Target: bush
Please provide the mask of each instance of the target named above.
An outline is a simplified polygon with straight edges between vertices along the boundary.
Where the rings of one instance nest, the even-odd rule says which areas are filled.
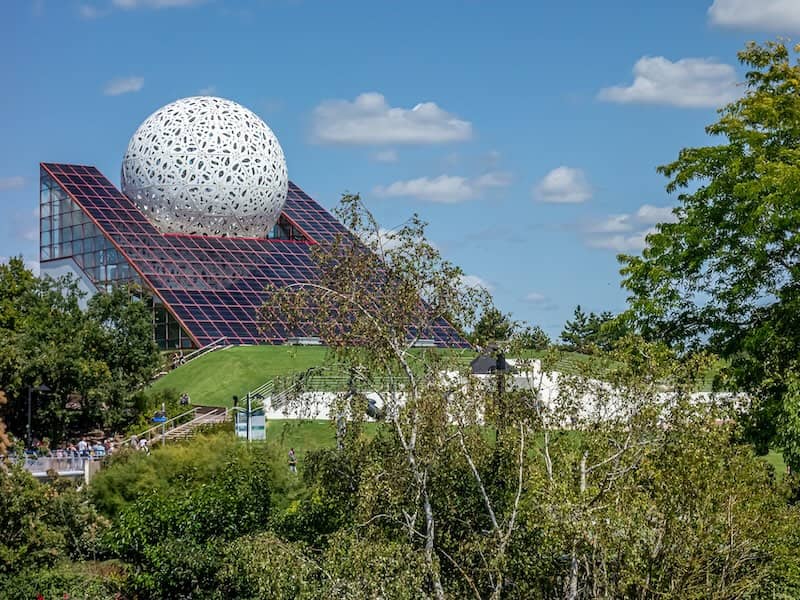
[[[223,597],[230,598],[288,599],[322,597],[319,593],[319,569],[315,567],[314,562],[305,555],[306,549],[302,544],[283,541],[271,533],[262,533],[237,539],[227,547],[224,556],[224,565],[218,573],[218,590]]]
[[[140,452],[123,450],[111,456],[106,467],[95,476],[90,487],[91,498],[100,511],[109,517],[113,517],[143,494],[153,492],[163,492],[175,488],[186,489],[215,480],[229,467],[247,455],[268,470],[271,460],[262,448],[255,447],[250,451],[245,451],[232,435],[201,435],[186,443],[168,445],[153,451],[150,455]]]
[[[98,550],[98,543],[107,526],[107,521],[98,515],[85,494],[77,490],[72,483],[66,480],[59,480],[53,483],[40,483],[19,465],[6,470],[0,469],[0,534],[0,576],[13,574],[23,570],[49,567],[63,557],[82,558],[94,558]]]
[[[107,471],[106,478],[94,492],[106,507],[115,506],[116,517],[105,538],[106,547],[111,554],[130,563],[132,572],[126,591],[138,597],[166,598],[181,597],[214,597],[204,593],[214,589],[216,574],[222,565],[221,550],[229,542],[241,536],[265,530],[269,523],[271,510],[272,458],[265,446],[244,446],[230,437],[214,436],[196,439],[189,444],[158,449],[149,456],[139,454],[122,458]],[[157,484],[148,491],[146,486],[154,480]],[[116,484],[121,487],[110,494]]]
[[[62,563],[52,568],[27,570],[6,579],[0,579],[0,586],[3,600],[33,600],[40,594],[47,600],[67,598],[71,600],[116,600],[124,578],[124,572],[112,563]]]

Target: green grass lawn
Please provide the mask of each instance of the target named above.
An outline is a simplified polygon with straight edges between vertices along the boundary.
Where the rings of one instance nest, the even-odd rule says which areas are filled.
[[[213,406],[232,406],[232,395],[243,397],[247,392],[276,377],[299,373],[311,367],[323,365],[327,355],[327,349],[323,347],[263,345],[259,346],[238,346],[214,351],[190,362],[172,371],[151,385],[153,392],[171,388],[178,394],[188,392],[194,404]],[[571,352],[559,352],[553,369],[568,374],[577,374],[585,371],[586,367],[596,363],[602,369],[602,358]],[[465,366],[477,355],[473,350],[436,350],[442,352],[451,353],[457,362]],[[523,356],[530,358],[544,358],[546,352],[526,351]],[[699,389],[710,389],[710,380],[698,383]],[[414,354],[420,354],[431,350],[414,349]]]
[[[313,366],[321,365],[325,359],[327,351],[324,347],[295,347],[262,345],[260,346],[239,346],[214,351],[177,368],[155,382],[150,388],[155,391],[173,389],[179,394],[185,392],[189,394],[194,404],[213,406],[232,406],[232,396],[236,395],[240,397],[276,376],[303,371]]]
[[[322,420],[298,421],[294,420],[272,420],[267,422],[267,443],[275,445],[285,455],[290,448],[294,448],[301,468],[303,459],[307,452],[327,448],[334,448],[336,443],[336,435],[335,426],[332,421]],[[781,454],[773,449],[765,456],[759,458],[774,468],[776,479],[780,481],[785,477],[786,467]],[[363,423],[364,435],[370,437],[374,436],[377,428],[377,423]],[[555,433],[555,440],[561,439],[562,444],[564,434],[567,439],[579,437],[579,432],[569,431],[561,434]],[[487,429],[485,434],[490,437],[494,435],[493,430]],[[538,439],[537,444],[541,445],[542,440]]]
[[[336,447],[336,431],[335,424],[328,420],[309,420],[305,421],[289,420],[276,420],[267,421],[266,437],[268,442],[287,452],[290,448],[294,448],[299,460],[308,452],[321,449],[330,449]],[[368,422],[363,424],[363,433],[368,439],[375,435],[377,428],[377,423]]]

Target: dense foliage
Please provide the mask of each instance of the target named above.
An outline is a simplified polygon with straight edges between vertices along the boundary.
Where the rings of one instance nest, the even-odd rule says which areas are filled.
[[[510,339],[514,330],[514,324],[511,319],[510,315],[504,313],[492,306],[485,310],[475,325],[472,333],[469,338],[472,344],[481,348],[493,342],[505,342]]]
[[[624,391],[624,415],[608,419],[608,409],[617,399],[589,373],[569,378],[567,395],[523,425],[527,442],[520,462],[520,414],[527,411],[523,392],[507,390],[506,424],[491,432],[476,424],[437,429],[430,405],[419,413],[425,426],[421,435],[435,439],[438,451],[424,455],[435,530],[433,538],[434,563],[445,598],[598,598],[602,597],[747,598],[796,597],[800,592],[800,512],[789,499],[792,480],[780,484],[769,466],[755,458],[750,447],[738,441],[724,405],[691,403],[689,391],[699,365],[673,361],[664,348],[637,344],[648,352],[645,360],[632,346],[614,355],[614,368],[603,367],[608,381]],[[424,529],[406,526],[422,508],[396,433],[388,422],[367,429],[356,419],[336,449],[333,427],[328,448],[304,455],[300,476],[288,473],[279,439],[247,447],[224,432],[146,453],[122,452],[97,476],[87,494],[64,483],[40,484],[19,468],[0,473],[0,527],[15,534],[0,541],[0,587],[11,599],[36,597],[116,598],[423,598],[436,594],[426,555]],[[666,413],[658,391],[666,376],[678,384]],[[590,390],[599,400],[589,412],[581,400]],[[577,428],[564,430],[556,423],[570,418]]]
[[[19,438],[25,437],[29,388],[45,384],[50,391],[32,391],[32,434],[40,439],[60,440],[71,434],[97,428],[120,429],[137,415],[130,395],[150,380],[160,358],[152,338],[151,316],[145,303],[132,297],[135,290],[123,286],[92,296],[85,311],[80,306],[80,295],[74,284],[67,280],[39,279],[17,257],[0,266],[0,386],[9,401],[0,409],[9,431]]]
[[[748,68],[743,97],[720,110],[720,119],[705,130],[716,138],[714,146],[682,149],[675,161],[658,169],[669,179],[668,192],[680,191],[675,223],[660,224],[657,232],[647,237],[648,246],[641,256],[622,256],[624,284],[630,292],[631,311],[644,335],[688,348],[706,345],[730,360],[729,384],[750,392],[756,401],[750,412],[750,433],[764,452],[772,439],[782,445],[792,466],[800,468],[798,404],[795,399],[793,376],[797,371],[800,345],[800,205],[796,196],[800,179],[800,65],[794,52],[780,41],[759,45],[751,43],[739,55],[740,62]]]
[[[614,345],[631,332],[626,321],[607,311],[602,312],[598,314],[593,312],[587,314],[579,305],[575,308],[572,320],[567,320],[560,336],[565,349],[586,354],[591,354],[601,351],[609,351],[613,349]]]

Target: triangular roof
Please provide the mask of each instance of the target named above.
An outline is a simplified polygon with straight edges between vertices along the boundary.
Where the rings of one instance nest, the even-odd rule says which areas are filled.
[[[304,329],[289,331],[285,323],[280,322],[258,323],[257,309],[266,301],[265,287],[268,283],[279,286],[314,281],[318,278],[309,252],[313,245],[326,242],[347,231],[333,216],[291,181],[281,219],[296,229],[299,239],[273,239],[209,236],[162,233],[151,224],[140,210],[94,166],[42,163],[41,167],[88,217],[179,322],[198,347],[224,338],[235,344],[281,343],[292,337],[314,336],[316,332]],[[432,338],[438,346],[467,347],[468,343],[444,320],[439,320],[424,337]]]

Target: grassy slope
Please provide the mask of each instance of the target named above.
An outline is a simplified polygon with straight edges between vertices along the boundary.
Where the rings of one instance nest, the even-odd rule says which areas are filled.
[[[301,372],[313,366],[322,365],[326,357],[326,349],[322,347],[280,346],[259,346],[239,346],[213,352],[192,361],[167,374],[152,385],[150,390],[157,391],[171,388],[178,394],[187,392],[195,404],[211,406],[232,406],[232,395],[240,397],[276,376]],[[467,363],[476,355],[472,352],[457,351]]]
[[[266,346],[241,346],[213,352],[197,359],[171,372],[153,384],[152,390],[172,389],[179,393],[188,392],[195,404],[217,406],[232,406],[232,395],[241,396],[276,376],[300,372],[323,363],[327,354],[324,347],[312,347]],[[585,367],[601,359],[577,353],[562,352],[554,366],[555,370],[567,373],[581,373]],[[458,362],[469,363],[475,356],[474,351],[455,351]],[[699,389],[705,391],[710,390],[711,376],[698,384]],[[545,352],[529,351],[524,354],[528,357],[544,358]]]
[[[195,404],[214,406],[231,406],[233,394],[240,397],[276,376],[303,371],[312,366],[323,364],[327,349],[318,347],[265,346],[241,346],[212,352],[188,363],[171,372],[154,383],[151,388],[155,391],[172,388],[178,393],[187,392]]]

